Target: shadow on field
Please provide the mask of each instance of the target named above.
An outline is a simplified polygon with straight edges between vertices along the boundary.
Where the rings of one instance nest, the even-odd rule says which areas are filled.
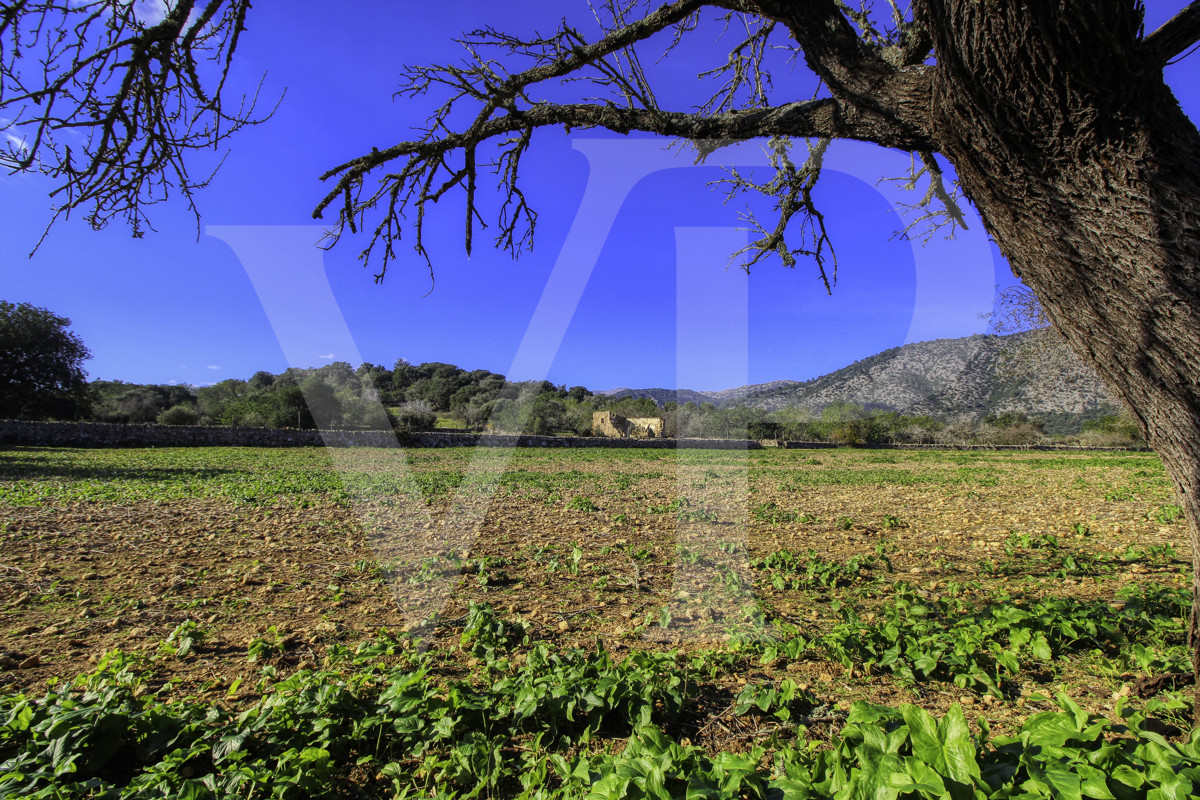
[[[59,478],[108,481],[117,480],[169,481],[199,478],[206,479],[245,472],[243,470],[207,467],[203,468],[124,467],[108,464],[97,467],[79,467],[57,463],[47,458],[26,455],[16,458],[8,456],[0,449],[0,479]]]

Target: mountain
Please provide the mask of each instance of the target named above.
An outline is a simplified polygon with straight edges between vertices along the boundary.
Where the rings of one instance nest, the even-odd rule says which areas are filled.
[[[604,395],[620,397],[630,396],[635,398],[650,397],[661,406],[668,401],[684,404],[691,402],[696,404],[709,403],[719,407],[739,405],[749,395],[773,390],[784,391],[791,387],[803,386],[802,382],[784,380],[715,391],[708,391],[684,389],[677,390],[657,388],[639,389],[621,388],[598,392]]]
[[[979,417],[1007,412],[1022,412],[1033,415],[1064,413],[1089,414],[1116,409],[1118,405],[1101,380],[1090,371],[1078,366],[1052,368],[1049,364],[1036,364],[1022,376],[1001,368],[1003,355],[1029,342],[1030,333],[1007,336],[980,335],[915,343],[889,349],[826,375],[804,382],[782,380],[714,392],[659,389],[618,389],[604,394],[652,398],[661,405],[665,401],[708,403],[721,407],[739,405],[773,410],[785,407],[802,407],[817,411],[837,401],[851,402],[870,409],[889,410],[946,418]]]

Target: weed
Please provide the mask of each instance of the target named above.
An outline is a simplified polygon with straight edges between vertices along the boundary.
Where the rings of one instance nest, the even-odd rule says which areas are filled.
[[[274,625],[270,625],[262,635],[254,637],[247,642],[247,661],[256,662],[262,659],[271,658],[284,652],[289,644],[289,638]]]
[[[787,511],[780,509],[777,503],[772,501],[759,504],[750,510],[752,519],[770,524],[795,523],[810,523],[817,522],[817,518],[795,511]]]
[[[772,585],[779,591],[816,587],[830,588],[848,585],[861,579],[864,573],[874,565],[876,558],[871,556],[855,556],[845,562],[824,558],[811,548],[802,556],[790,550],[782,549],[761,558],[751,560],[750,565],[755,568],[767,571]]]
[[[718,515],[705,506],[701,506],[697,508],[689,508],[686,503],[677,513],[677,520],[681,522],[718,522]]]
[[[568,510],[579,511],[589,513],[599,511],[599,508],[593,500],[585,496],[577,495],[570,500],[566,506]]]
[[[1184,517],[1182,508],[1177,505],[1169,504],[1161,507],[1148,515],[1148,519],[1156,522],[1162,525],[1170,525],[1182,521]]]
[[[470,602],[463,631],[460,637],[460,647],[476,656],[492,661],[498,653],[510,652],[514,647],[529,643],[529,626],[523,622],[513,622],[498,617],[490,605]]]
[[[207,637],[208,631],[193,620],[187,620],[177,626],[159,646],[158,650],[160,654],[170,655],[180,658],[185,658]]]
[[[466,575],[475,575],[477,584],[482,586],[508,583],[510,579],[504,568],[510,565],[509,559],[496,556],[485,556],[461,562],[460,573]]]
[[[1012,556],[1021,550],[1032,550],[1055,551],[1059,550],[1061,546],[1057,538],[1051,534],[1037,534],[1019,533],[1014,531],[1008,535],[1004,543],[1004,550],[1007,555]]]

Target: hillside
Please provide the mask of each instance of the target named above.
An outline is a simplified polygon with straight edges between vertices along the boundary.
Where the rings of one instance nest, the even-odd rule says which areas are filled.
[[[618,389],[608,393],[622,396],[651,397],[661,404],[669,399],[679,402],[711,403],[719,407],[741,405],[773,410],[785,407],[804,407],[817,411],[839,400],[855,403],[868,408],[929,415],[942,418],[978,417],[1012,411],[1030,414],[1087,413],[1118,406],[1098,377],[1080,368],[1057,375],[1047,369],[1034,370],[1034,374],[1021,377],[1010,376],[998,368],[1002,352],[1021,341],[1022,334],[1006,337],[985,335],[920,342],[890,349],[820,377],[805,382],[777,381],[715,392],[659,389]]]

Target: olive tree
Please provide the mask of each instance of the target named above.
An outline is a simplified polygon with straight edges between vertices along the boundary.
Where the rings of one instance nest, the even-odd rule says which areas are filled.
[[[315,212],[337,211],[334,235],[366,225],[371,240],[363,255],[386,268],[409,218],[413,245],[423,255],[422,226],[426,209],[453,189],[463,191],[466,247],[472,246],[482,145],[498,143],[490,166],[506,200],[499,214],[497,244],[515,251],[527,243],[536,218],[519,183],[520,165],[540,127],[600,127],[619,132],[644,131],[694,141],[699,159],[722,143],[761,137],[770,139],[777,174],[759,185],[737,176],[732,189],[757,189],[774,199],[779,218],[758,225],[750,262],[774,254],[789,266],[809,254],[825,278],[829,242],[813,193],[828,140],[855,139],[912,153],[925,189],[925,216],[960,225],[959,194],[972,204],[1016,275],[1036,294],[1055,330],[1131,410],[1145,436],[1163,459],[1189,520],[1196,580],[1200,582],[1200,136],[1163,79],[1164,66],[1200,40],[1200,3],[1192,3],[1157,31],[1145,34],[1142,6],[1134,0],[1063,0],[1041,3],[981,3],[976,0],[915,0],[907,13],[892,1],[885,20],[833,0],[678,0],[660,5],[609,0],[604,35],[592,39],[564,24],[554,35],[525,39],[487,28],[463,38],[474,60],[468,64],[411,68],[405,90],[412,94],[440,91],[447,97],[422,136],[361,154],[322,176],[333,184]],[[719,91],[698,110],[662,108],[641,64],[639,49],[656,37],[668,51],[693,30],[703,14],[718,14],[746,29],[746,35],[715,69],[724,79]],[[801,59],[825,84],[822,97],[780,97],[767,56],[781,48]],[[583,87],[576,102],[553,102],[537,97],[540,86],[568,79]],[[1191,623],[1194,669],[1200,674],[1200,597],[1196,591]],[[802,158],[792,158],[791,142],[812,139]],[[957,189],[944,180],[944,162],[953,166]]]
[[[1156,31],[1146,33],[1138,0],[1050,0],[1036,3],[914,0],[906,10],[892,0],[853,7],[838,0],[604,0],[596,9],[602,30],[592,37],[565,23],[548,35],[521,36],[489,28],[464,35],[465,63],[409,67],[401,95],[437,94],[441,104],[421,134],[346,160],[322,176],[330,185],[313,214],[333,213],[331,236],[362,230],[370,241],[362,254],[384,273],[403,234],[422,256],[425,213],[439,200],[460,192],[467,250],[482,220],[476,189],[489,172],[502,193],[494,243],[515,252],[529,244],[536,216],[519,178],[538,129],[599,127],[618,132],[643,131],[694,142],[700,159],[724,143],[757,138],[769,140],[776,173],[761,184],[736,175],[729,189],[761,191],[775,202],[777,219],[758,221],[749,261],[777,255],[789,267],[808,254],[825,277],[830,244],[814,194],[828,141],[852,138],[911,153],[926,202],[919,217],[961,225],[960,200],[972,204],[1016,275],[1035,293],[1055,330],[1132,411],[1144,435],[1161,456],[1189,519],[1196,579],[1200,582],[1200,136],[1163,79],[1164,66],[1200,41],[1200,2],[1193,3]],[[195,140],[158,133],[164,123],[195,118],[146,113],[166,97],[219,120],[222,107],[194,76],[194,53],[201,45],[233,52],[248,3],[243,0],[178,1],[164,20],[99,48],[97,58],[124,46],[123,56],[108,61],[113,91],[83,105],[102,142],[83,161],[55,150],[71,202],[93,197],[99,210],[138,207],[134,199]],[[743,31],[732,48],[714,54],[715,93],[696,109],[663,108],[642,56],[668,53],[714,16]],[[56,123],[47,109],[73,83],[15,81],[14,39],[37,16],[100,7],[117,16],[128,2],[26,2],[3,5],[0,110],[22,109],[48,133]],[[793,79],[773,80],[773,68],[806,64],[824,87],[814,98],[786,96]],[[1200,597],[1197,591],[1191,626],[1195,668],[1200,672]],[[128,156],[158,149],[165,155],[159,161]],[[81,50],[75,63],[104,64]]]

